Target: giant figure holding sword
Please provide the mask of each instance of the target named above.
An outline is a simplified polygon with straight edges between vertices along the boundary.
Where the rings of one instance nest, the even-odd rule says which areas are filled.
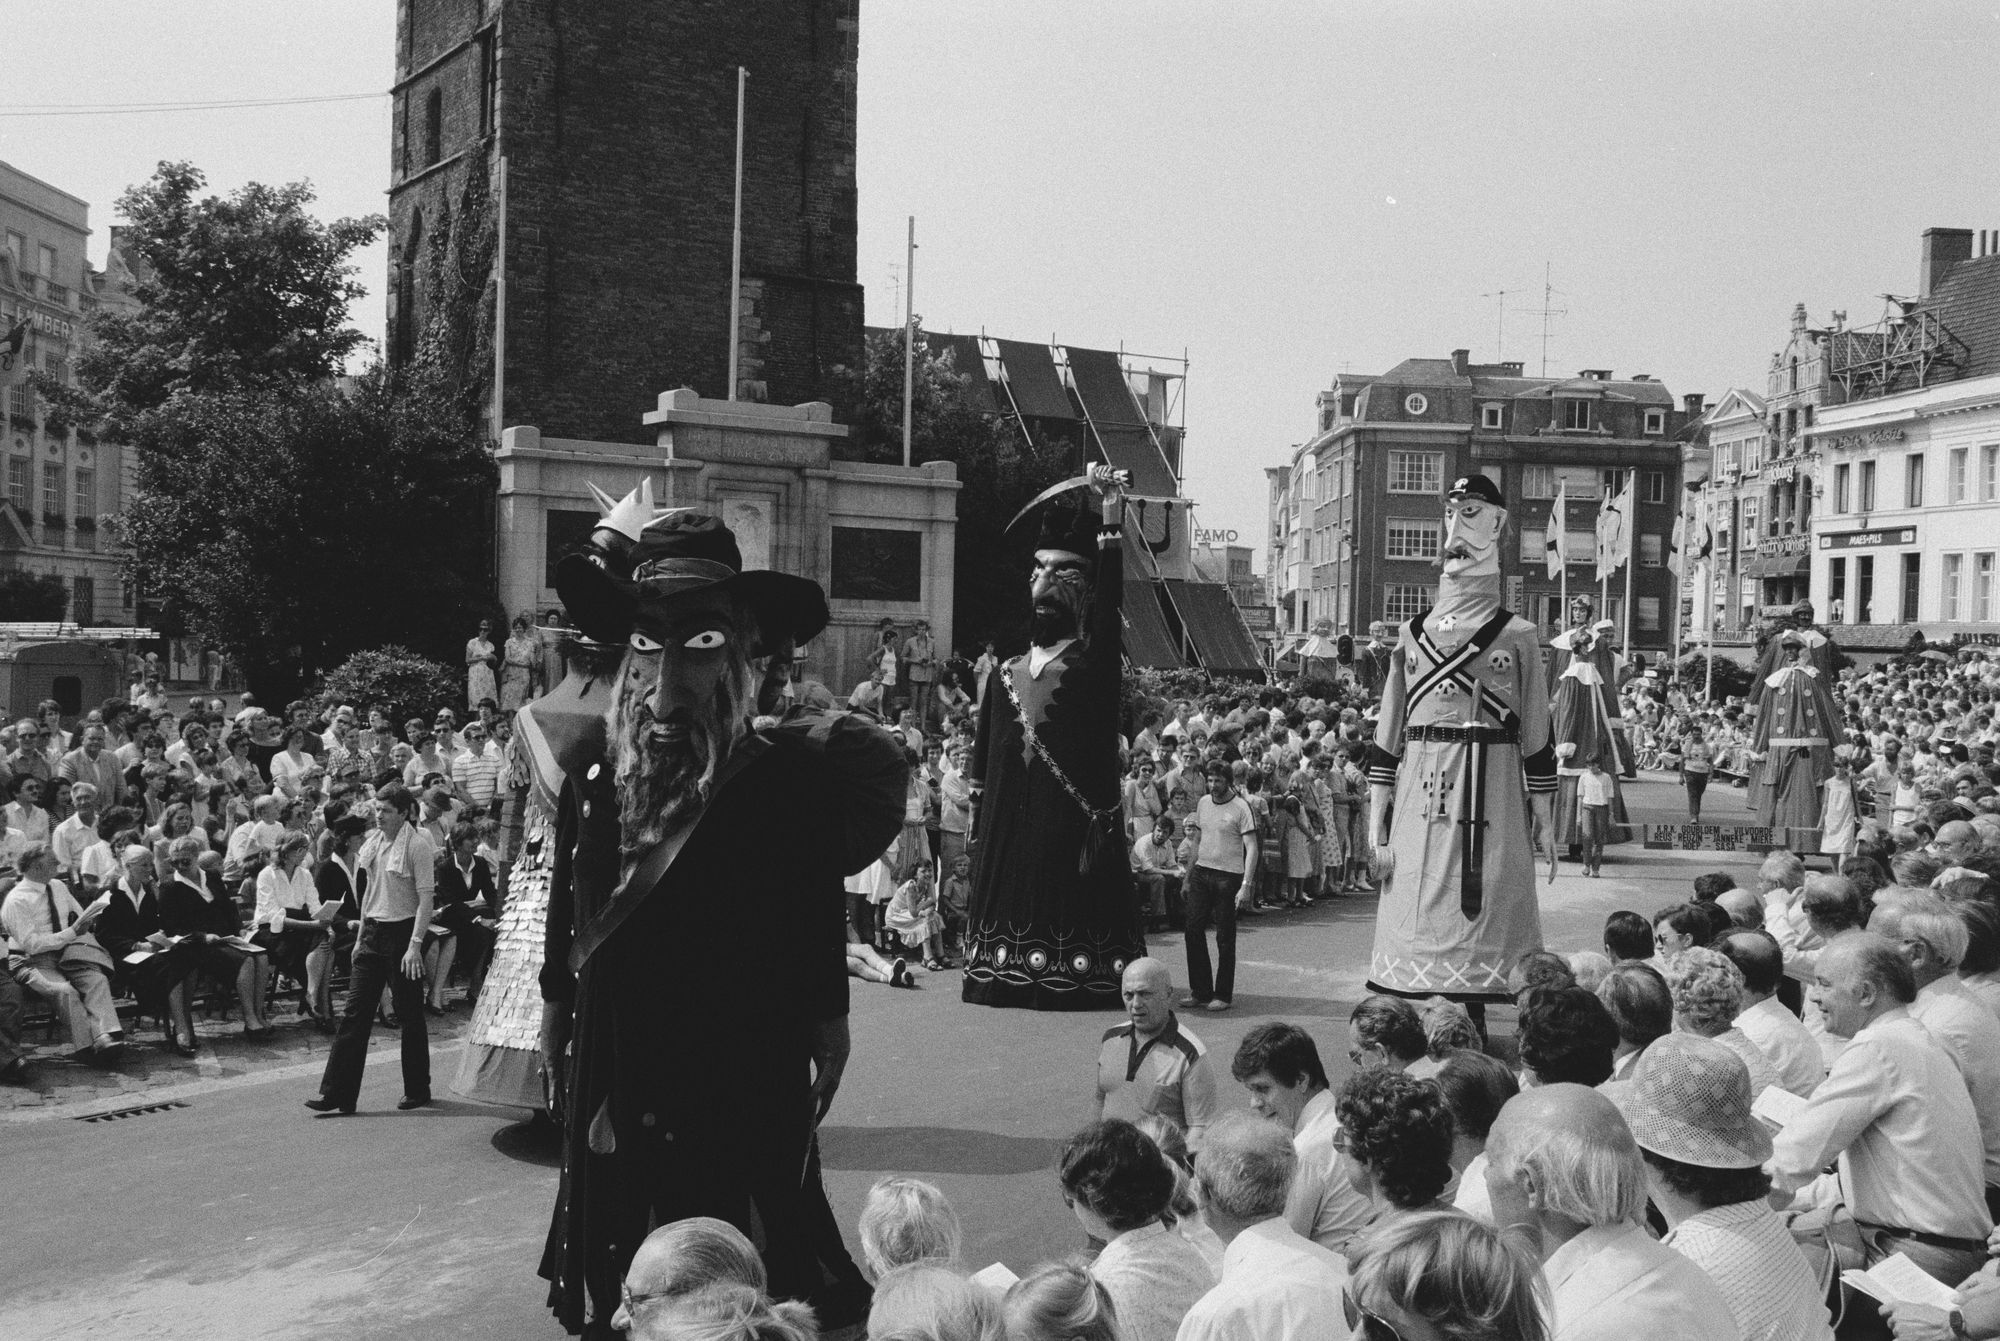
[[[1507,1000],[1509,972],[1522,954],[1543,946],[1534,869],[1535,836],[1550,844],[1550,878],[1555,872],[1550,808],[1558,783],[1537,629],[1502,606],[1499,560],[1507,512],[1492,480],[1474,474],[1457,479],[1446,494],[1442,569],[1436,602],[1402,626],[1385,683],[1377,736],[1369,754],[1372,832],[1378,873],[1387,881],[1378,910],[1369,981],[1378,990],[1413,996],[1445,995],[1478,1010],[1486,1000]]]

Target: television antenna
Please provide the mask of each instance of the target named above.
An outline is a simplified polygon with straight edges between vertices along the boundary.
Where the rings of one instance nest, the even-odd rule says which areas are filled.
[[[1551,318],[1566,315],[1566,308],[1556,308],[1552,300],[1557,296],[1569,296],[1552,288],[1552,266],[1545,261],[1544,304],[1541,309],[1527,309],[1525,314],[1540,317],[1542,321],[1541,346],[1541,376],[1547,376]]]

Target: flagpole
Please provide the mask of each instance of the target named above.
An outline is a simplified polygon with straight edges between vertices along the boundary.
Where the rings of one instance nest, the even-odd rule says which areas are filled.
[[[1635,567],[1636,533],[1636,467],[1629,470],[1626,491],[1626,515],[1622,520],[1626,531],[1624,560],[1626,567],[1623,619],[1623,642],[1628,664],[1632,661],[1633,652],[1631,635],[1633,595],[1633,571]]]
[[[743,166],[744,119],[747,68],[739,66],[737,70],[735,148],[735,172],[732,232],[730,315],[726,400],[734,402],[738,397],[739,358],[742,341],[741,318],[741,286]]]
[[[1706,588],[1712,586],[1714,575],[1713,514],[1711,493],[1713,480],[1713,460],[1711,457],[1710,476],[1704,480],[1703,495],[1703,523],[1709,538],[1704,563],[1707,570],[1707,581],[1702,585]],[[1715,617],[1711,590],[1704,624],[1706,635],[1704,707],[1713,703],[1713,671],[1714,649],[1713,640]]]

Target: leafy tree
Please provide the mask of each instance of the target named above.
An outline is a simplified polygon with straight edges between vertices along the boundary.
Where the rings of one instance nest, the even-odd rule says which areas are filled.
[[[399,730],[404,722],[418,715],[429,721],[439,707],[461,708],[464,697],[463,669],[421,656],[402,646],[392,645],[355,653],[324,675],[317,696],[321,710],[329,714],[341,704],[351,704],[363,710],[380,707]]]
[[[0,572],[0,621],[19,622],[46,622],[62,620],[68,608],[68,587],[60,577],[18,570]]]
[[[486,527],[494,469],[482,443],[452,406],[433,393],[396,385],[378,371],[346,391],[332,386],[180,395],[142,417],[135,488],[118,529],[134,551],[133,568],[143,590],[175,601],[190,632],[235,657],[261,699],[283,701],[310,679],[361,649],[394,643],[446,656],[462,645],[467,621],[487,613]]]
[[[364,292],[350,257],[381,234],[386,225],[381,215],[322,222],[307,211],[315,195],[304,181],[276,187],[250,182],[227,197],[198,197],[206,178],[189,163],[162,162],[151,179],[124,192],[116,208],[129,222],[127,245],[138,259],[140,311],[130,317],[102,313],[90,323],[91,341],[76,362],[78,389],[62,388],[40,377],[36,384],[66,421],[103,417],[112,435],[130,439],[139,417],[183,393],[237,392],[308,385],[336,374],[367,337],[346,325],[349,304]]]
[[[1042,489],[1078,471],[1074,446],[1061,442],[1031,443],[1015,419],[985,414],[970,398],[971,376],[956,369],[953,353],[932,353],[922,346],[920,331],[912,398],[912,462],[950,461],[957,467],[959,482],[955,552],[954,631],[960,649],[971,649],[990,639],[1008,650],[1025,644],[1029,613],[1026,581],[1034,537],[1026,523],[1012,539],[1004,531],[1009,520]],[[860,406],[847,449],[862,460],[901,461],[904,344],[900,329],[868,337],[858,393],[850,398]]]

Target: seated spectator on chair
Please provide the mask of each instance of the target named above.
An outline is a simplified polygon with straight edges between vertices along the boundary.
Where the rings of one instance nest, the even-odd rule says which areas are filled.
[[[1752,1111],[1752,1083],[1740,1055],[1714,1039],[1683,1031],[1660,1041],[1640,1059],[1630,1084],[1618,1087],[1615,1098],[1645,1162],[1651,1197],[1669,1228],[1662,1241],[1704,1270],[1723,1294],[1747,1341],[1832,1341],[1826,1299],[1803,1253],[1766,1200],[1772,1182],[1763,1167],[1772,1150],[1770,1137]]]
[[[1649,958],[1653,949],[1651,926],[1641,914],[1628,911],[1616,911],[1607,917],[1603,935],[1605,953],[1618,965],[1635,962],[1642,962]]]
[[[55,878],[55,857],[45,843],[30,842],[21,849],[15,867],[19,879],[0,904],[0,923],[11,950],[11,971],[22,987],[51,1003],[65,1027],[76,1055],[100,1060],[111,1055],[123,1036],[109,985],[115,963],[91,930],[110,902],[106,893],[86,907],[78,904],[64,883]]]
[[[1992,1220],[1983,1194],[1985,1159],[1978,1114],[1951,1055],[1909,1011],[1918,993],[1913,969],[1896,945],[1868,932],[1848,932],[1831,941],[1816,957],[1814,992],[1831,1034],[1848,1041],[1803,1109],[1777,1134],[1770,1166],[1776,1192],[1792,1198],[1795,1235],[1823,1225],[1843,1268],[1869,1266],[1899,1250],[1940,1281],[1961,1280],[1984,1262]],[[1822,1172],[1838,1160],[1837,1174]]]
[[[1525,994],[1518,1030],[1522,1088],[1568,1082],[1593,1087],[1611,1078],[1614,1056],[1619,1040],[1618,1027],[1599,997],[1577,987],[1538,989]]]
[[[986,1289],[972,1283],[953,1269],[931,1262],[918,1262],[892,1269],[876,1285],[865,1332],[869,1338],[897,1338],[901,1341],[1007,1341],[1000,1301]]]
[[[1453,1208],[1491,1225],[1493,1214],[1485,1183],[1486,1148],[1491,1126],[1504,1104],[1520,1092],[1518,1081],[1505,1063],[1478,1050],[1460,1050],[1449,1055],[1434,1079],[1454,1120],[1451,1163],[1458,1185],[1449,1192]]]
[[[327,836],[330,842],[328,853],[315,870],[314,881],[318,902],[336,904],[338,910],[329,921],[327,976],[320,979],[311,999],[310,1013],[323,1032],[333,1027],[334,1017],[330,980],[344,958],[350,957],[360,926],[360,909],[366,889],[367,871],[358,865],[358,855],[369,831],[368,821],[359,815],[343,813],[330,821]]]
[[[614,1330],[632,1330],[661,1301],[686,1297],[715,1287],[741,1287],[762,1295],[767,1286],[766,1272],[756,1248],[739,1229],[723,1220],[706,1217],[691,1217],[655,1228],[638,1247],[625,1275],[622,1302],[610,1321]]]
[[[661,1301],[658,1307],[647,1311],[643,1322],[631,1328],[632,1341],[817,1341],[819,1334],[813,1309],[804,1304],[790,1301],[773,1301],[762,1293],[737,1285],[719,1285]]]
[[[1255,1026],[1243,1039],[1232,1061],[1232,1076],[1251,1093],[1251,1110],[1292,1137],[1296,1162],[1285,1209],[1286,1221],[1297,1234],[1338,1253],[1377,1213],[1365,1189],[1354,1181],[1349,1159],[1341,1152],[1342,1135],[1335,1097],[1315,1045],[1304,1030],[1287,1022]]]
[[[1171,816],[1162,813],[1155,816],[1149,828],[1132,846],[1131,863],[1145,917],[1151,921],[1170,922],[1181,902],[1180,887],[1184,872],[1177,855],[1177,845],[1174,841],[1175,822]]]
[[[1140,1334],[1126,1324],[1105,1286],[1088,1271],[1074,1263],[1049,1263],[1039,1266],[1010,1286],[1002,1303],[1008,1341],[1135,1341]]]
[[[1383,1068],[1355,1072],[1342,1085],[1336,1107],[1349,1178],[1355,1188],[1378,1210],[1370,1227],[1408,1213],[1452,1207],[1444,1195],[1453,1178],[1454,1128],[1452,1116],[1437,1083]]]
[[[931,1183],[914,1178],[895,1177],[878,1180],[870,1190],[859,1219],[858,1232],[864,1264],[877,1279],[898,1267],[924,1261],[956,1269],[963,1237],[959,1219],[941,1191]]]
[[[1645,1165],[1626,1122],[1606,1095],[1572,1083],[1526,1089],[1504,1107],[1489,1136],[1487,1182],[1496,1225],[1503,1231],[1519,1227],[1541,1259],[1553,1316],[1560,1321],[1563,1341],[1632,1341],[1636,1338],[1698,1338],[1702,1341],[1736,1341],[1742,1335],[1724,1297],[1705,1273],[1686,1258],[1651,1239],[1641,1223],[1647,1192]]]
[[[162,1021],[168,1047],[181,1056],[193,1056],[197,1044],[187,998],[187,980],[199,967],[196,947],[190,940],[177,943],[160,928],[158,909],[157,880],[151,855],[141,844],[126,847],[122,874],[110,884],[111,900],[92,930],[114,960],[113,989],[132,993],[141,1012]]]
[[[340,905],[320,899],[314,877],[304,864],[312,843],[305,833],[293,832],[280,841],[276,860],[262,869],[256,877],[255,929],[251,940],[267,949],[271,969],[282,972],[305,988],[305,1001],[318,1001],[332,954],[327,944],[329,925]]]
[[[1226,1246],[1219,1283],[1191,1307],[1178,1334],[1179,1341],[1278,1341],[1332,1334],[1333,1320],[1341,1316],[1347,1271],[1339,1255],[1298,1235],[1284,1220],[1287,1192],[1297,1160],[1292,1145],[1279,1126],[1239,1111],[1227,1115],[1211,1127],[1194,1173],[1204,1219]]]
[[[1426,1036],[1426,1056],[1408,1067],[1408,1073],[1419,1078],[1434,1078],[1449,1057],[1459,1050],[1481,1051],[1485,1041],[1463,1005],[1442,996],[1434,996],[1424,1000],[1419,1010],[1419,1017]]]
[[[9,786],[13,799],[6,807],[8,828],[21,833],[24,842],[47,845],[50,841],[52,829],[49,813],[42,807],[48,784],[39,776],[16,773]]]
[[[1418,1212],[1387,1222],[1355,1244],[1346,1318],[1356,1337],[1443,1338],[1447,1341],[1548,1341],[1552,1331],[1546,1319],[1539,1262],[1518,1238],[1498,1233],[1490,1225],[1448,1212]]]
[[[434,910],[430,940],[433,961],[425,967],[429,979],[427,1008],[437,1014],[443,1013],[445,992],[455,959],[462,953],[466,960],[469,1004],[476,999],[494,939],[499,899],[492,867],[476,851],[480,839],[475,825],[461,821],[451,829],[450,846],[438,860]]]
[[[223,857],[222,878],[226,885],[233,885],[246,878],[246,866],[252,855],[261,855],[268,863],[286,832],[280,819],[284,799],[274,793],[256,797],[252,803],[250,822],[239,824],[230,837]],[[199,850],[205,850],[207,845],[204,839],[195,839]],[[181,839],[173,837],[172,842],[177,844]],[[169,861],[174,861],[170,848]],[[162,825],[163,833],[165,826],[163,813]]]
[[[1130,1123],[1111,1118],[1088,1126],[1070,1140],[1057,1169],[1064,1199],[1089,1237],[1106,1245],[1088,1268],[1114,1304],[1124,1341],[1172,1341],[1191,1305],[1216,1284],[1216,1273],[1194,1245],[1168,1227],[1178,1177],[1156,1144]]]
[[[1350,1014],[1348,1057],[1355,1067],[1386,1066],[1396,1070],[1405,1070],[1425,1057],[1429,1043],[1421,1018],[1409,1000],[1384,994],[1373,994],[1362,999]]]
[[[1783,974],[1783,955],[1775,940],[1760,927],[1730,932],[1715,947],[1735,964],[1744,978],[1743,1004],[1735,1023],[1768,1059],[1775,1073],[1775,1084],[1800,1097],[1809,1097],[1825,1075],[1825,1066],[1819,1045],[1794,1013],[1777,1000],[1776,993]]]
[[[225,891],[221,876],[201,870],[202,849],[197,839],[185,837],[174,840],[170,849],[171,875],[160,888],[160,922],[167,935],[193,937],[201,969],[224,983],[234,983],[247,1037],[261,1037],[271,1028],[262,1016],[268,955],[243,936],[237,906]]]
[[[1758,1047],[1734,1022],[1745,1000],[1742,973],[1729,958],[1714,950],[1698,946],[1681,951],[1667,962],[1666,976],[1674,1004],[1674,1030],[1716,1040],[1742,1059],[1750,1078],[1753,1099],[1776,1080],[1776,1070]]]
[[[98,812],[98,789],[89,783],[78,783],[71,788],[73,812],[55,827],[49,843],[56,857],[59,877],[91,897],[102,885],[83,878],[82,857],[85,850],[101,841],[96,831]]]

